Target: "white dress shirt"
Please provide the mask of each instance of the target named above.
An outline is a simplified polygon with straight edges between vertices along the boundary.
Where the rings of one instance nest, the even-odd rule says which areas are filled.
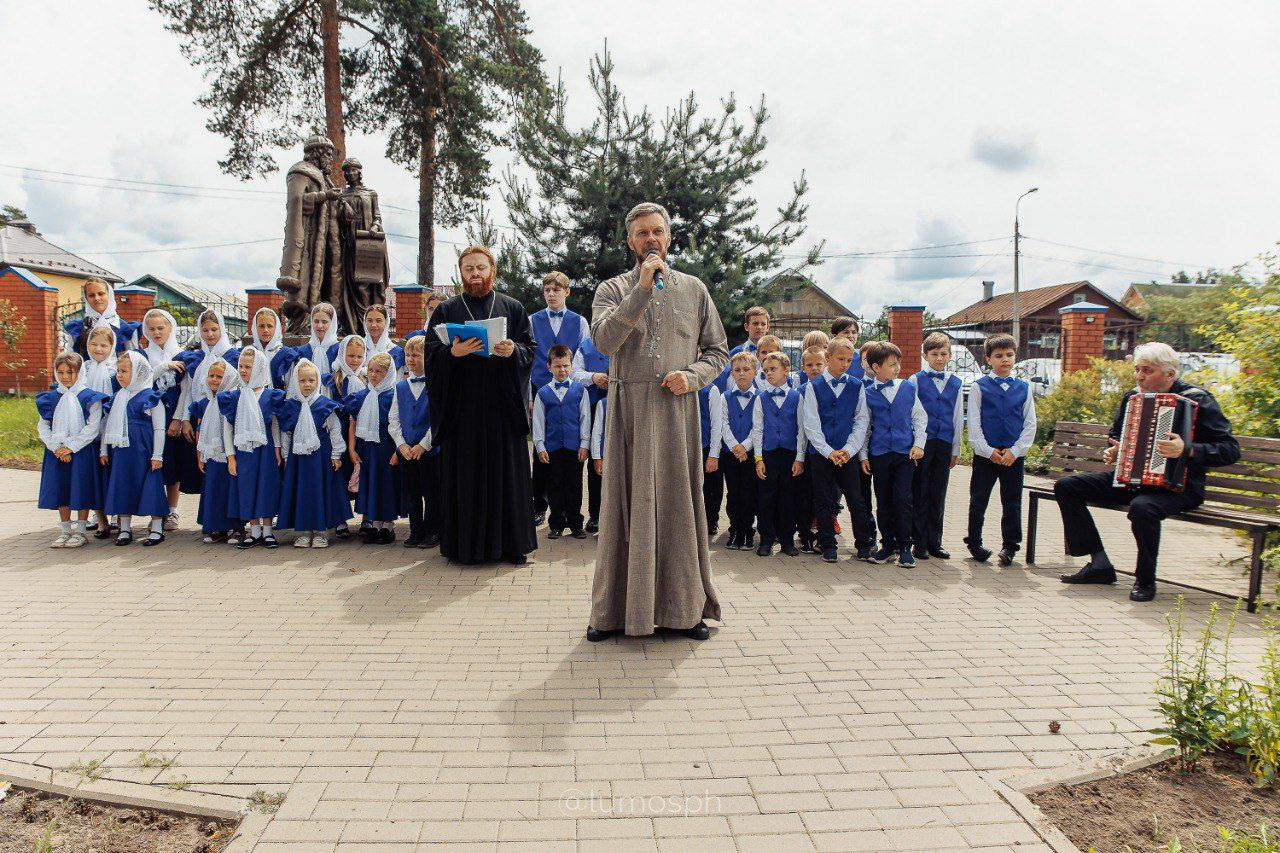
[[[952,456],[959,457],[963,441],[964,421],[964,397],[963,380],[957,390],[956,400],[952,414],[953,428]],[[939,394],[941,394],[953,373],[943,371],[943,378],[925,377],[933,383]],[[918,374],[911,377],[908,381],[916,382]]]
[[[532,437],[536,452],[540,453],[546,452],[545,443],[545,407],[539,394],[535,392],[532,429]],[[591,411],[588,396],[585,389],[580,399],[579,414],[579,427],[580,449],[589,449],[592,431],[584,426],[590,423]],[[558,400],[563,401],[569,387],[555,387],[554,379],[550,384]]]
[[[989,458],[995,449],[987,441],[983,433],[981,418],[982,391],[979,382],[975,381],[970,386],[968,405],[968,418],[969,438],[976,456]],[[1034,440],[1037,423],[1034,400],[1034,396],[1028,386],[1023,412],[1023,427],[1017,442],[1009,449],[1015,458],[1021,458],[1026,454]],[[992,379],[998,383],[1012,383],[1015,377],[996,377],[992,375]]]
[[[593,460],[603,460],[603,447],[607,398],[602,398],[597,402],[591,430],[591,448],[590,455]]]
[[[815,393],[810,390],[804,393],[801,406],[803,423],[809,445],[812,450],[825,458],[829,458],[837,449],[830,446],[824,436]],[[850,436],[844,446],[838,449],[848,453],[851,458],[859,453],[865,443],[869,425],[869,412],[866,407],[865,393],[859,399]],[[837,399],[849,385],[860,381],[854,378],[848,378],[846,383],[839,385],[830,384],[836,379],[827,369],[818,377],[826,380]],[[806,385],[807,389],[816,379]]]
[[[753,412],[751,438],[752,444],[756,449],[756,461],[763,460],[763,438],[764,416],[763,406],[772,404],[780,409],[785,404],[786,396],[771,396],[770,391],[775,390],[774,386],[770,386],[757,397],[757,404]],[[797,438],[796,461],[803,462],[807,451],[807,444],[803,419],[797,416]],[[777,390],[789,391],[786,387]]]
[[[404,438],[398,405],[399,394],[397,393],[393,396],[388,417],[388,433],[392,438],[397,448],[407,443]],[[416,445],[422,447],[425,452],[431,450],[432,440],[432,432],[429,424],[422,438]],[[409,380],[409,389],[415,400],[419,399],[425,388],[426,382],[415,383]],[[414,377],[410,376],[410,380]]]
[[[722,401],[720,422],[723,447],[732,452],[739,442],[732,431],[729,421],[729,406],[738,405],[741,411],[754,404],[755,396],[747,399],[737,396],[734,392],[739,390],[735,383],[734,387],[725,393]],[[753,447],[753,430],[741,444],[749,454]]]
[[[68,439],[66,445],[73,453],[77,453],[89,445],[98,438],[102,425],[102,405],[100,401],[91,404],[88,415],[85,420],[85,425],[77,435]],[[52,421],[40,419],[37,426],[38,435],[43,444],[52,452],[56,451],[61,444],[53,439]]]
[[[585,359],[580,348],[573,354],[571,379],[579,382],[585,386],[594,387],[594,372],[586,370],[585,365]],[[607,371],[603,372],[607,377]]]
[[[719,388],[713,384],[708,395],[708,413],[710,424],[708,458],[718,459],[720,454],[724,432],[724,415],[723,410],[725,399]]]
[[[913,437],[913,446],[918,448],[923,449],[927,436],[928,416],[920,401],[917,393],[912,405],[911,414]],[[873,389],[879,387],[879,391],[891,405],[902,385],[906,380],[894,380],[892,385],[885,386],[882,382],[876,381],[864,391],[864,395]],[[859,459],[869,459],[869,434],[868,441],[859,454]]]
[[[558,337],[565,318],[561,317],[550,316],[550,309],[546,307],[543,311],[547,313],[548,317],[548,321],[554,335]],[[577,314],[580,325],[580,339],[579,346],[582,340],[590,339],[590,332],[589,325],[585,317]],[[568,311],[568,308],[562,310]],[[536,342],[536,333],[534,336]]]

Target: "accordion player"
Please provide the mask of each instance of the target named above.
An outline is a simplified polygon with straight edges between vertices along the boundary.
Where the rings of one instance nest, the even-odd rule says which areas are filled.
[[[1198,403],[1177,393],[1139,393],[1130,396],[1127,402],[1119,444],[1116,454],[1113,486],[1121,488],[1136,488],[1148,486],[1179,492],[1184,490],[1187,482],[1189,457],[1187,452],[1176,458],[1165,458],[1158,450],[1157,441],[1165,439],[1172,433],[1181,437],[1185,445],[1190,449]]]

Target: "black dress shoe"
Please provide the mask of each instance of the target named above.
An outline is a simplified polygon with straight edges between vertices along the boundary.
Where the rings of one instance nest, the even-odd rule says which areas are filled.
[[[599,528],[597,519],[592,518],[587,521],[585,529],[587,533],[598,533]]]
[[[756,551],[757,555],[763,557],[772,555],[772,544],[762,541],[759,545]]]
[[[928,552],[931,557],[947,560],[951,558],[951,554],[940,546],[928,548]]]
[[[127,546],[131,544],[133,540],[132,532],[127,531],[121,531],[118,535],[114,544],[117,546]]]
[[[254,547],[262,543],[262,535],[255,537],[247,534],[235,547],[239,549],[244,550]]]
[[[378,532],[377,544],[389,544],[395,541],[395,533],[393,528],[389,527],[383,528]]]
[[[1061,582],[1069,584],[1113,584],[1118,580],[1113,566],[1094,567],[1090,562],[1073,574],[1064,574],[1060,575]]]
[[[586,632],[586,639],[590,642],[600,642],[612,636],[615,632],[613,631],[601,631],[589,626]]]
[[[1016,549],[1006,546],[997,554],[997,560],[999,565],[1005,567],[1009,566],[1013,563],[1016,553]]]
[[[150,532],[147,539],[143,540],[141,544],[145,547],[149,547],[157,545],[165,541],[165,537],[163,533]],[[1154,597],[1154,587],[1152,587],[1152,597]],[[1151,600],[1149,598],[1142,600]]]
[[[361,533],[364,544],[377,544],[380,531],[376,528],[371,527]]]
[[[701,621],[696,625],[687,629],[678,629],[678,633],[682,634],[688,638],[698,641],[704,641],[710,638],[709,628]]]
[[[800,549],[795,546],[791,541],[781,546],[781,552],[786,555],[792,557],[800,555]]]
[[[419,546],[422,540],[420,535],[411,533],[406,539],[403,544],[403,547],[408,548],[415,548]]]
[[[521,554],[519,555],[509,555],[504,557],[503,560],[509,564],[515,566],[523,566],[528,563],[528,559],[526,555]]]
[[[735,531],[730,531],[726,540],[725,545],[726,549],[734,550],[738,548],[739,536]]]
[[[1137,602],[1148,602],[1154,600],[1156,593],[1156,585],[1152,583],[1148,585],[1143,585],[1135,582],[1129,594],[1129,600]]]
[[[278,542],[274,534],[267,534],[262,537],[262,542],[263,546],[269,549],[274,549],[279,547]]]
[[[113,534],[111,529],[105,527],[95,531],[93,534],[93,538],[100,540],[104,540],[112,537]]]
[[[969,544],[968,549],[973,559],[979,562],[987,562],[991,557],[993,552],[989,549],[981,545]]]
[[[549,529],[546,534],[546,538],[550,540],[556,540],[560,538],[563,532],[559,529]]]
[[[534,527],[540,526],[546,519],[547,512],[544,509],[543,511],[534,513],[533,518]]]
[[[929,559],[930,555],[928,549],[917,544],[913,549],[914,557],[919,560]]]
[[[428,549],[436,547],[439,545],[440,539],[438,535],[434,534],[429,534],[431,535],[424,536],[418,545],[418,549]]]
[[[581,529],[571,530],[571,536],[575,539],[581,540],[587,538],[588,534],[585,530]]]

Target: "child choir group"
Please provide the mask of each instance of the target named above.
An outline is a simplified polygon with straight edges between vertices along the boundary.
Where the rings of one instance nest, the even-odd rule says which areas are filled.
[[[199,349],[179,348],[174,318],[161,308],[148,311],[140,325],[119,319],[110,286],[94,278],[85,284],[85,319],[66,325],[73,346],[55,358],[55,387],[36,398],[45,452],[38,506],[61,513],[57,548],[84,546],[90,513],[97,515],[95,537],[130,545],[135,515],[150,520],[143,545],[157,545],[178,523],[178,494],[200,493],[198,521],[206,542],[277,548],[276,530],[295,530],[294,547],[328,548],[330,539],[356,536],[349,524],[358,513],[365,543],[392,543],[396,519],[409,518],[407,547],[430,548],[438,543],[439,448],[432,444],[422,331],[410,335],[403,349],[389,338],[387,309],[375,304],[365,312],[365,334],[338,339],[334,309],[323,302],[311,310],[311,340],[296,349],[282,345],[280,317],[266,307],[254,313],[248,346],[235,348],[220,313],[209,309],[198,316]],[[1012,375],[1016,349],[1010,335],[992,335],[983,344],[990,372],[972,384],[966,397],[960,378],[947,370],[952,342],[944,333],[931,333],[922,344],[924,370],[899,380],[901,350],[887,340],[857,344],[858,323],[848,316],[803,337],[800,369],[795,371],[778,338],[769,334],[769,312],[757,306],[746,314],[747,342],[733,350],[724,372],[698,393],[705,478],[703,492],[709,536],[717,536],[722,499],[726,505],[729,549],[756,550],[757,555],[813,553],[836,563],[840,512],[848,508],[857,560],[913,566],[917,559],[950,557],[941,540],[949,472],[959,459],[965,430],[974,452],[966,546],[975,560],[990,560],[981,530],[992,491],[998,482],[1002,509],[999,563],[1009,565],[1020,547],[1023,459],[1035,435],[1036,415],[1028,383]],[[548,519],[547,538],[586,538],[598,525],[610,358],[595,349],[586,320],[565,307],[569,280],[557,271],[542,281],[547,307],[529,317],[536,350],[529,389],[534,454],[532,475],[535,524]],[[587,514],[583,514],[583,467],[587,460]]]

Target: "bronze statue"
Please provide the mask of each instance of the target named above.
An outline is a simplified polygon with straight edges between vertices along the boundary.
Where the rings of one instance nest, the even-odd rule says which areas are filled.
[[[304,146],[304,159],[288,169],[284,249],[277,287],[287,294],[281,310],[290,334],[308,334],[310,308],[318,302],[328,301],[334,304],[341,316],[344,291],[337,207],[342,191],[334,186],[327,171],[336,149],[327,137],[316,135],[308,139]]]
[[[343,302],[338,304],[340,326],[348,333],[359,333],[363,328],[363,313],[368,306],[385,302],[384,296],[389,280],[389,263],[377,192],[362,184],[362,165],[358,159],[350,157],[343,162],[342,169],[346,185],[338,202],[338,220],[342,246]]]

